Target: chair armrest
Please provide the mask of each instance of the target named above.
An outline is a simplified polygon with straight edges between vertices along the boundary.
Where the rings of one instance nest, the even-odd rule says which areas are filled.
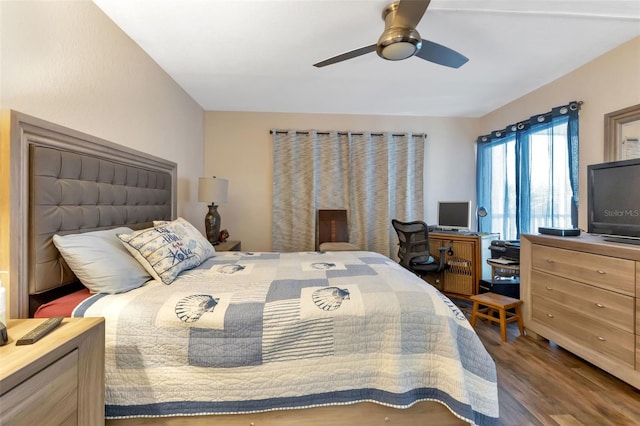
[[[443,270],[448,266],[446,260],[446,256],[448,255],[452,255],[452,247],[450,246],[443,246],[438,248],[439,252],[440,252],[439,261],[439,270]]]
[[[452,248],[452,246],[443,246],[438,248],[441,254],[442,253],[446,251],[448,255],[453,255]]]

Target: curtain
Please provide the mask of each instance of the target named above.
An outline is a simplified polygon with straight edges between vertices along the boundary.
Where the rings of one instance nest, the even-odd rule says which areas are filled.
[[[397,251],[396,237],[391,225],[391,218],[418,220],[424,217],[423,171],[425,134],[408,134],[359,132],[330,132],[283,130],[272,130],[274,175],[273,186],[272,246],[274,251],[307,251],[315,249],[316,209],[347,209],[349,218],[350,241],[363,249],[394,257]]]
[[[477,175],[476,179],[477,189],[477,202],[479,207],[484,207],[488,213],[487,217],[477,219],[482,222],[480,228],[485,232],[497,232],[502,236],[513,235],[517,234],[518,226],[517,215],[513,214],[516,210],[516,190],[517,186],[515,165],[516,161],[516,145],[515,136],[507,137],[497,137],[489,144],[479,145],[477,151]]]
[[[578,227],[578,119],[581,102],[574,102],[554,108],[548,113],[536,115],[531,118],[479,137],[477,141],[477,164],[476,177],[478,206],[485,207],[489,214],[483,220],[488,221],[489,226],[484,225],[483,230],[500,233],[504,239],[519,239],[521,234],[535,232],[540,227]]]

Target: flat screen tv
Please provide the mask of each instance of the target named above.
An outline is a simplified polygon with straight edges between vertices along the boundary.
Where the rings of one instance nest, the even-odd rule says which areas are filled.
[[[471,201],[438,201],[438,220],[437,227],[441,229],[462,230],[471,230]]]
[[[640,244],[640,159],[627,160],[588,165],[588,232],[591,233],[604,235],[604,239],[610,241]]]

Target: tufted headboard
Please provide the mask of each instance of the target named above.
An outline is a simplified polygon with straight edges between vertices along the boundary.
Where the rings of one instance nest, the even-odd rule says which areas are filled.
[[[176,217],[176,163],[165,160],[16,112],[11,112],[11,175],[10,222],[11,226],[10,293],[12,317],[25,317],[30,315],[38,304],[47,300],[47,294],[60,292],[60,288],[73,287],[77,280],[60,255],[53,243],[52,235],[84,232],[126,226],[136,229],[152,226],[152,220],[169,220]]]

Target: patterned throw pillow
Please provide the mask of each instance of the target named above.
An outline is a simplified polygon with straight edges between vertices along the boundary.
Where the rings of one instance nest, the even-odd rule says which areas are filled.
[[[118,234],[117,236],[124,244],[127,249],[153,278],[166,284],[171,284],[181,272],[197,266],[201,263],[198,256],[190,249],[188,244],[184,241],[166,225],[133,232],[129,234]]]
[[[153,221],[154,227],[165,226],[179,236],[187,246],[195,255],[199,260],[199,264],[203,262],[211,257],[215,256],[215,250],[213,245],[189,222],[181,217],[179,217],[173,221]]]

